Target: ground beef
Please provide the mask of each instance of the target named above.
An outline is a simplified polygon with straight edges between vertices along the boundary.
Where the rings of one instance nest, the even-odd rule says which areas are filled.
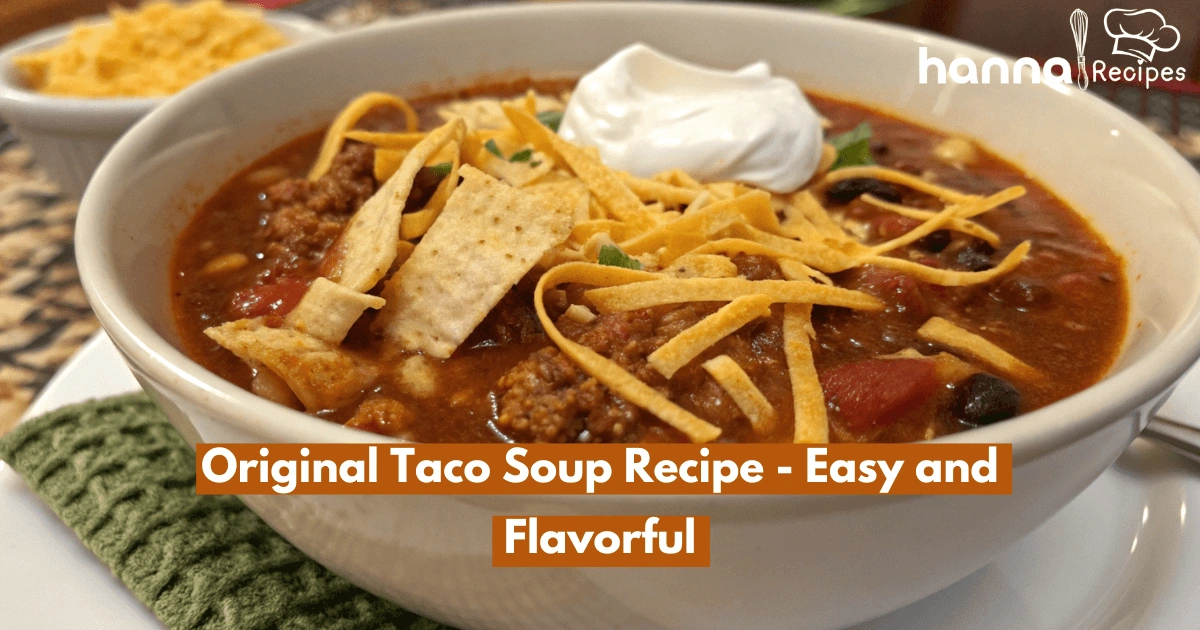
[[[602,354],[689,411],[721,428],[724,436],[733,438],[751,429],[746,418],[720,386],[700,367],[703,362],[723,353],[743,367],[780,413],[780,421],[791,422],[791,399],[789,377],[783,352],[781,308],[776,307],[771,318],[753,322],[711,347],[668,380],[651,367],[645,358],[668,340],[719,309],[723,303],[705,302],[662,306],[621,313],[605,314],[586,324],[565,316],[555,322],[563,335]],[[498,429],[516,441],[559,442],[687,441],[685,436],[635,406],[614,395],[553,347],[539,350],[506,373],[498,382],[498,409],[494,421]],[[734,261],[745,276],[757,279],[782,278],[774,262],[762,256],[738,256]]]
[[[514,344],[523,344],[543,340],[545,335],[532,303],[532,296],[539,276],[530,274],[510,290],[475,329],[461,347],[468,348],[502,347]]]
[[[299,178],[283,180],[267,189],[263,202],[270,208],[264,218],[261,238],[268,243],[264,253],[282,269],[293,269],[302,261],[310,262],[320,259],[331,244],[341,232],[346,221],[377,190],[373,173],[374,151],[371,146],[351,142],[334,160],[329,172],[315,181]]]

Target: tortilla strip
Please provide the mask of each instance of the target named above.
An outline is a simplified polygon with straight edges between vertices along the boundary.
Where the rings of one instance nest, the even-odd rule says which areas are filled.
[[[837,169],[826,174],[821,183],[827,185],[850,179],[863,178],[871,178],[900,185],[937,197],[945,202],[956,203],[967,201],[974,196],[941,186],[905,172],[880,166],[856,166]]]
[[[706,362],[701,365],[725,391],[749,420],[755,432],[762,433],[768,432],[776,417],[775,409],[741,367],[732,359],[726,355],[720,355]]]
[[[786,304],[784,308],[783,330],[785,350],[792,390],[795,422],[794,443],[829,443],[829,426],[825,398],[814,363],[811,342],[811,304]]]
[[[640,200],[621,180],[615,173],[601,162],[598,156],[559,137],[526,112],[518,108],[506,105],[504,110],[509,119],[535,149],[558,161],[565,163],[586,186],[593,196],[619,220],[629,223],[633,229],[640,231],[652,228],[654,223],[647,214]]]
[[[691,189],[701,192],[705,192],[704,186],[680,168],[674,168],[669,170],[658,173],[653,176],[654,181],[659,181],[674,186]]]
[[[341,111],[327,130],[319,153],[308,175],[309,181],[314,181],[326,173],[332,165],[334,159],[341,150],[344,143],[346,133],[367,113],[376,106],[392,105],[405,113],[408,132],[416,132],[419,124],[419,118],[411,106],[403,99],[395,95],[379,92],[368,92],[354,99]]]
[[[810,191],[802,190],[793,194],[790,199],[790,207],[796,211],[803,218],[813,225],[816,230],[826,237],[838,242],[845,241],[850,238],[838,223],[833,219]]]
[[[349,355],[317,338],[289,328],[272,328],[264,325],[260,319],[242,319],[206,329],[205,334],[249,364],[260,363],[285,381],[309,412],[336,408],[354,402],[377,376],[371,367],[360,364]]]
[[[459,171],[461,164],[461,142],[450,142],[443,148],[453,148],[450,163],[450,171],[439,183],[434,193],[426,204],[423,210],[435,213],[435,218],[444,207],[446,202],[453,193],[459,182]]]
[[[503,112],[510,122],[524,138],[528,142],[538,151],[552,158],[557,162],[561,162],[561,158],[551,138],[556,136],[554,132],[537,120],[535,116],[520,108],[509,105],[503,105]]]
[[[565,240],[571,229],[571,214],[558,208],[543,206],[536,198],[507,185],[467,164],[461,167],[462,182],[450,198],[437,222],[429,229],[408,260],[385,286],[384,298],[388,301],[376,322],[377,328],[404,350],[420,352],[438,358],[448,358],[501,299],[540,259],[545,252]]]
[[[994,247],[1000,244],[999,236],[982,225],[966,219],[956,217],[947,222],[946,227],[955,231],[973,236],[987,242]],[[933,211],[907,207],[902,205],[881,200],[868,193],[859,197],[863,201],[879,208],[887,210],[905,217],[923,220],[933,218],[937,213]]]
[[[454,138],[461,138],[465,131],[465,124],[460,120],[454,120],[431,132],[406,156],[401,166],[352,217],[335,245],[338,254],[334,268],[328,276],[340,284],[359,292],[365,292],[373,288],[389,269],[396,255],[400,234],[402,212],[418,170],[424,166],[427,159]]]
[[[288,315],[285,321],[287,326],[299,332],[307,334],[332,345],[340,344],[351,327],[367,308],[381,308],[384,304],[384,299],[355,291],[319,276],[313,282],[299,302]]]
[[[362,130],[351,130],[344,134],[344,138],[373,145],[378,149],[401,150],[409,150],[416,146],[426,135],[424,132],[374,132]]]
[[[766,255],[777,260],[792,259],[800,262],[806,266],[817,265],[839,271],[849,267],[851,263],[849,259],[835,251],[818,246],[781,239],[782,243],[787,245],[787,249],[782,249],[758,242],[741,238],[725,238],[707,242],[688,252],[688,255],[694,255],[720,253],[732,256],[742,253],[754,255]],[[822,273],[819,277],[825,278],[824,284],[833,284]],[[821,273],[813,270],[817,274]]]
[[[917,332],[918,336],[925,340],[937,343],[967,354],[1005,373],[1028,380],[1036,379],[1041,375],[1039,371],[981,336],[966,330],[941,317],[932,317]]]
[[[743,220],[751,224],[755,224],[768,230],[778,230],[779,224],[770,205],[770,195],[762,191],[755,191],[742,196],[720,200],[709,204],[698,210],[684,214],[677,220],[657,227],[647,232],[621,243],[622,250],[631,255],[653,251],[663,246],[670,235],[686,232],[708,236],[739,220]]]
[[[626,172],[619,172],[618,175],[627,187],[632,191],[644,202],[660,201],[668,205],[684,205],[692,203],[703,191],[671,185],[663,182],[635,177]]]
[[[376,148],[374,158],[373,173],[377,182],[386,182],[398,169],[409,152],[408,150]]]
[[[832,279],[820,272],[808,266],[797,260],[789,258],[781,258],[776,261],[786,279],[791,280],[800,280],[809,279],[814,280],[826,285],[833,285]]]
[[[920,281],[941,286],[968,286],[988,282],[1011,271],[1021,264],[1032,246],[1029,240],[1017,245],[997,266],[987,270],[975,272],[948,270],[931,267],[916,262],[889,256],[875,256],[861,260],[860,264],[868,264],[886,267],[899,271]]]
[[[686,254],[675,259],[669,268],[664,270],[666,274],[680,278],[704,277],[709,278],[731,278],[739,275],[737,267],[728,257],[711,254]]]
[[[733,300],[718,310],[677,335],[658,348],[647,357],[648,363],[665,377],[669,378],[711,346],[754,320],[770,316],[771,297],[763,295],[744,295]]]
[[[653,273],[588,263],[566,263],[552,269],[543,275],[535,289],[534,304],[543,327],[550,338],[568,358],[572,359],[580,368],[623,399],[653,414],[664,422],[684,433],[695,443],[711,442],[721,435],[721,430],[683,409],[615,363],[587,347],[565,338],[546,313],[543,298],[545,290],[566,282],[576,282],[598,286],[605,286],[633,282],[641,282],[657,277]]]
[[[877,256],[912,243],[930,234],[945,225],[963,209],[957,205],[948,205],[933,217],[927,220],[916,227],[897,237],[875,246],[870,247],[866,252],[866,256]]]
[[[660,305],[698,301],[731,301],[745,295],[760,294],[770,297],[771,302],[818,304],[872,311],[882,309],[884,305],[871,295],[861,292],[804,281],[771,280],[753,281],[741,278],[693,278],[687,279],[666,278],[655,281],[588,290],[585,295],[601,313],[624,312]]]
[[[553,159],[541,152],[534,152],[529,159],[523,162],[514,162],[509,159],[497,157],[493,154],[485,151],[479,159],[478,168],[516,188],[521,188],[530,184],[550,172],[554,167],[555,163]]]

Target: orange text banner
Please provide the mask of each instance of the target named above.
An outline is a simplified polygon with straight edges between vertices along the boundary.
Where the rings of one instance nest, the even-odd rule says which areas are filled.
[[[844,444],[810,445],[777,444],[521,445],[489,444],[389,444],[201,444],[197,446],[197,493],[202,494],[660,494],[1011,494],[1012,452],[1010,444]]]

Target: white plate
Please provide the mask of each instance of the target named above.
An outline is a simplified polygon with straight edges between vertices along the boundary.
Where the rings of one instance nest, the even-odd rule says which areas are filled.
[[[1200,467],[1146,440],[1138,439],[1113,467],[1043,526],[1012,547],[996,561],[957,584],[915,604],[864,625],[859,630],[986,628],[990,629],[1127,628],[1176,630],[1200,625],[1200,471]],[[7,465],[0,464],[0,604],[6,628],[162,628],[158,622],[73,535]],[[106,336],[100,332],[50,382],[25,415],[31,417],[71,403],[137,390],[138,386]],[[1192,370],[1159,415],[1183,422],[1197,423],[1200,409],[1200,365]]]

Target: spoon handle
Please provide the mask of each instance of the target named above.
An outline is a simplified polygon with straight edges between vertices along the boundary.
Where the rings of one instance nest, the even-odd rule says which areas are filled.
[[[1200,462],[1200,429],[1181,423],[1156,417],[1151,420],[1143,431],[1141,435],[1156,441],[1195,461]]]

